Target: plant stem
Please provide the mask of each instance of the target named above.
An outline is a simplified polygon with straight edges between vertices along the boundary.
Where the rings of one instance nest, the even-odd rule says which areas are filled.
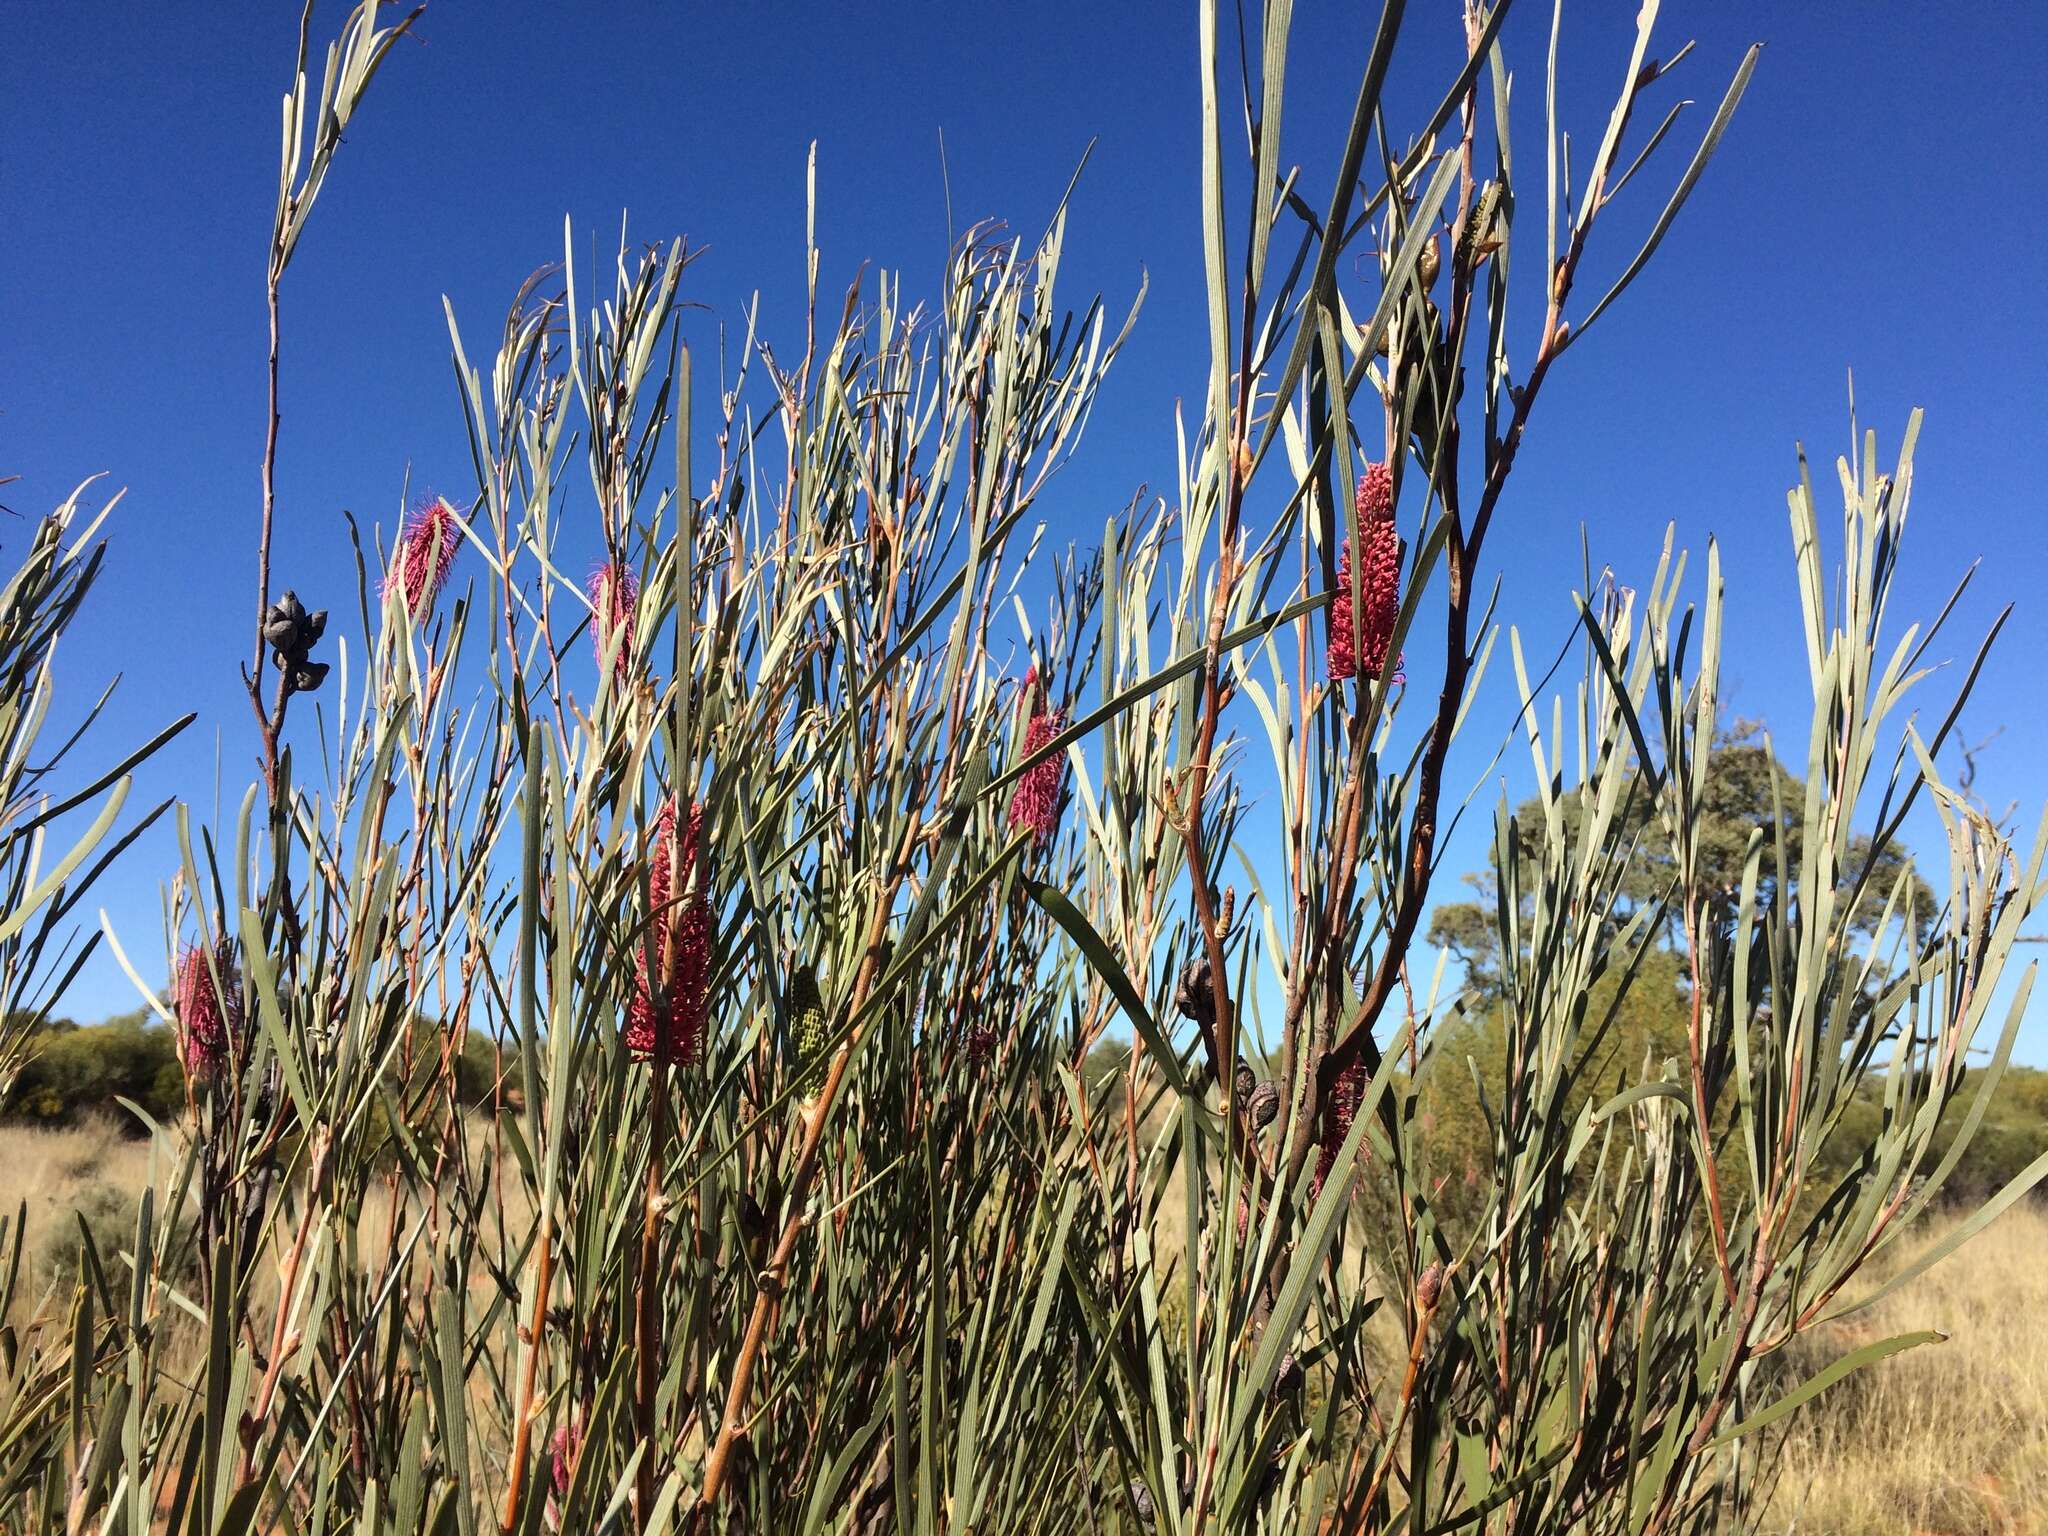
[[[636,1414],[643,1447],[636,1477],[637,1520],[641,1530],[647,1529],[655,1498],[656,1399],[659,1380],[660,1315],[658,1281],[661,1212],[663,1203],[662,1174],[665,1160],[667,1077],[666,1052],[656,1045],[650,1084],[651,1139],[644,1193],[644,1212],[637,1299],[637,1381]]]

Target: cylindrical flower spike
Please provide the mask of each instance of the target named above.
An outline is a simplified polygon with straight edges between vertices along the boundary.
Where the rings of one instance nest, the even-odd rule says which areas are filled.
[[[602,670],[608,651],[614,656],[613,671],[615,678],[623,679],[627,674],[634,641],[638,591],[638,575],[621,560],[599,565],[590,578],[588,594],[595,610],[592,622],[592,634],[598,665]]]
[[[1350,678],[1361,672],[1377,680],[1384,671],[1399,612],[1400,550],[1393,512],[1391,471],[1385,463],[1370,464],[1358,483],[1356,503],[1364,555],[1359,577],[1360,609],[1354,610],[1350,543],[1341,549],[1331,607],[1328,670],[1332,680]]]
[[[1319,1190],[1332,1170],[1335,1160],[1349,1134],[1362,1101],[1367,1080],[1364,1059],[1360,1057],[1353,1060],[1339,1073],[1328,1102],[1322,1106],[1322,1128],[1314,1186]],[[1361,1146],[1357,1161],[1363,1163],[1369,1148]]]
[[[181,957],[176,980],[175,1003],[183,1063],[188,1076],[195,1081],[210,1080],[228,1056],[232,1038],[239,1033],[241,1010],[239,975],[235,967],[233,941],[223,938],[210,948],[198,944],[187,948]]]
[[[417,509],[407,521],[383,588],[383,597],[388,602],[394,593],[402,591],[408,607],[418,614],[431,604],[447,580],[462,535],[453,509],[444,498],[436,498]]]
[[[1064,763],[1062,755],[1054,754],[1027,770],[1018,781],[1008,811],[1008,823],[1013,828],[1025,827],[1032,830],[1041,844],[1049,839],[1057,828]],[[1021,753],[1027,757],[1041,749],[1064,729],[1066,720],[1064,711],[1053,709],[1035,713],[1027,727]]]
[[[633,1058],[687,1066],[698,1060],[708,1017],[708,990],[713,917],[700,858],[702,804],[693,804],[679,840],[676,834],[677,808],[670,800],[657,818],[648,884],[648,925],[636,948],[636,979],[624,1040]],[[682,892],[694,885],[694,894],[678,907]]]

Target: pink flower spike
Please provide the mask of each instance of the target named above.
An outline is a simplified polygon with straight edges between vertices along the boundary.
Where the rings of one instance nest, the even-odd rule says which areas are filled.
[[[1011,828],[1027,827],[1033,830],[1040,844],[1049,839],[1057,827],[1064,765],[1064,758],[1056,753],[1027,770],[1019,779],[1008,810],[1008,821]],[[1051,710],[1034,715],[1027,728],[1021,754],[1027,757],[1043,748],[1059,734],[1066,724],[1065,711]]]
[[[693,804],[677,848],[675,801],[668,802],[657,819],[649,878],[649,930],[636,944],[636,977],[623,1039],[631,1056],[640,1062],[658,1058],[667,1064],[693,1065],[700,1057],[708,1022],[710,962],[715,923],[700,859],[702,804]],[[686,889],[696,871],[696,893],[680,913],[673,908],[678,885]],[[654,950],[655,968],[650,974],[648,950]]]
[[[1358,522],[1366,556],[1359,578],[1359,596],[1363,603],[1363,623],[1356,623],[1352,591],[1351,549],[1348,541],[1340,552],[1335,589],[1332,596],[1327,664],[1332,681],[1353,677],[1361,670],[1376,680],[1383,674],[1399,611],[1400,548],[1393,515],[1391,472],[1386,464],[1370,464],[1357,487]]]
[[[582,1426],[579,1416],[557,1426],[550,1442],[551,1480],[555,1498],[566,1497],[582,1438]]]
[[[1362,1056],[1345,1065],[1333,1085],[1330,1100],[1322,1108],[1322,1124],[1314,1186],[1319,1191],[1331,1171],[1336,1157],[1348,1136],[1362,1102],[1367,1077]],[[1362,1163],[1369,1154],[1369,1144],[1361,1146],[1358,1160]]]
[[[415,510],[407,521],[381,594],[387,603],[396,592],[403,592],[407,606],[417,614],[429,607],[448,578],[462,535],[453,509],[445,499],[437,497]]]
[[[208,1081],[228,1057],[231,1037],[239,1032],[241,1005],[239,975],[235,968],[232,942],[223,938],[210,949],[200,945],[189,946],[180,957],[174,998],[183,1063],[189,1077],[196,1081]]]
[[[613,668],[615,678],[623,679],[629,670],[629,660],[633,647],[639,587],[636,573],[621,560],[600,565],[590,576],[588,594],[593,605],[592,636],[599,666],[603,667],[607,651],[616,646]]]

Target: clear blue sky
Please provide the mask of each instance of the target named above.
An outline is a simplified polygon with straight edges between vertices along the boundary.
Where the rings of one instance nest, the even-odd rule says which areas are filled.
[[[1099,143],[1073,206],[1065,283],[1126,304],[1144,268],[1152,293],[1076,464],[1041,507],[1058,533],[1088,542],[1138,483],[1171,480],[1173,403],[1200,400],[1206,344],[1200,300],[1193,7],[1176,5],[735,5],[435,0],[414,41],[400,43],[344,150],[287,281],[278,574],[317,604],[348,608],[352,573],[340,508],[391,523],[409,466],[415,483],[466,495],[471,486],[440,301],[448,294],[479,356],[520,280],[558,254],[565,212],[606,249],[627,209],[635,237],[685,235],[709,252],[687,277],[688,334],[702,360],[756,289],[771,335],[800,324],[805,148],[818,140],[823,288],[837,292],[865,259],[906,270],[911,290],[934,291],[947,235],[938,135],[945,134],[955,223],[994,213],[1035,232],[1091,137]],[[2005,598],[2020,607],[1965,724],[1974,737],[2004,728],[1980,766],[1980,791],[2031,828],[2048,785],[2039,669],[2048,627],[2048,538],[2042,535],[2048,300],[2043,298],[2042,7],[1670,0],[1659,36],[1700,41],[1676,88],[1699,99],[1694,137],[1748,41],[1768,44],[1747,99],[1712,169],[1648,273],[1552,378],[1487,555],[1507,579],[1502,611],[1542,650],[1569,625],[1581,527],[1625,581],[1646,580],[1667,519],[1693,548],[1718,535],[1741,613],[1728,646],[1729,706],[1796,734],[1807,714],[1783,501],[1798,437],[1826,467],[1846,445],[1845,370],[1888,455],[1911,404],[1927,406],[1902,611],[1932,613],[1972,557],[1987,561],[1946,651],[1964,653]],[[128,488],[105,578],[61,665],[74,712],[117,670],[126,675],[98,739],[103,754],[189,707],[201,722],[143,773],[136,803],[178,792],[211,818],[218,775],[231,806],[253,771],[253,729],[235,670],[246,653],[264,403],[262,269],[296,6],[227,2],[204,6],[16,6],[8,18],[0,100],[0,469],[22,475],[3,499],[33,515],[96,470]],[[1303,0],[1289,82],[1287,155],[1322,199],[1376,8]],[[1575,0],[1565,14],[1561,89],[1576,142],[1591,146],[1626,58],[1633,5]],[[1394,122],[1413,121],[1462,51],[1452,3],[1419,0],[1390,97]],[[98,893],[147,971],[160,953],[157,883],[176,857],[169,837],[152,837]],[[1548,7],[1522,0],[1506,31],[1524,163],[1535,164]],[[1662,175],[1647,173],[1589,271],[1610,273],[1690,148],[1682,127]],[[67,1011],[91,1019],[136,1002],[110,959],[80,979]],[[2048,1062],[2048,1015],[2037,1004],[2022,1055]],[[1489,684],[1502,723],[1512,712],[1505,667]],[[1460,842],[1481,857],[1486,804]],[[329,0],[315,24],[327,36],[345,11]]]

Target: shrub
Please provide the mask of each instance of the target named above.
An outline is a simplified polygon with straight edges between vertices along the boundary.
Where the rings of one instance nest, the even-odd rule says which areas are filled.
[[[119,1100],[128,1099],[162,1122],[184,1113],[185,1090],[172,1033],[143,1010],[83,1029],[64,1020],[40,1027],[27,1037],[26,1057],[5,1112],[11,1117],[42,1125],[71,1125],[88,1115],[101,1115],[128,1128],[128,1134],[142,1134],[142,1128]]]
[[[52,1212],[38,1256],[45,1283],[91,1274],[91,1262],[96,1262],[102,1276],[116,1295],[129,1289],[132,1273],[121,1256],[134,1254],[137,1229],[136,1208],[131,1192],[100,1183],[81,1190],[72,1206]],[[159,1276],[170,1284],[189,1285],[197,1275],[197,1255],[191,1240],[192,1218],[184,1214],[165,1231],[161,1231],[151,1251]],[[93,1260],[84,1258],[88,1234],[92,1248]]]

